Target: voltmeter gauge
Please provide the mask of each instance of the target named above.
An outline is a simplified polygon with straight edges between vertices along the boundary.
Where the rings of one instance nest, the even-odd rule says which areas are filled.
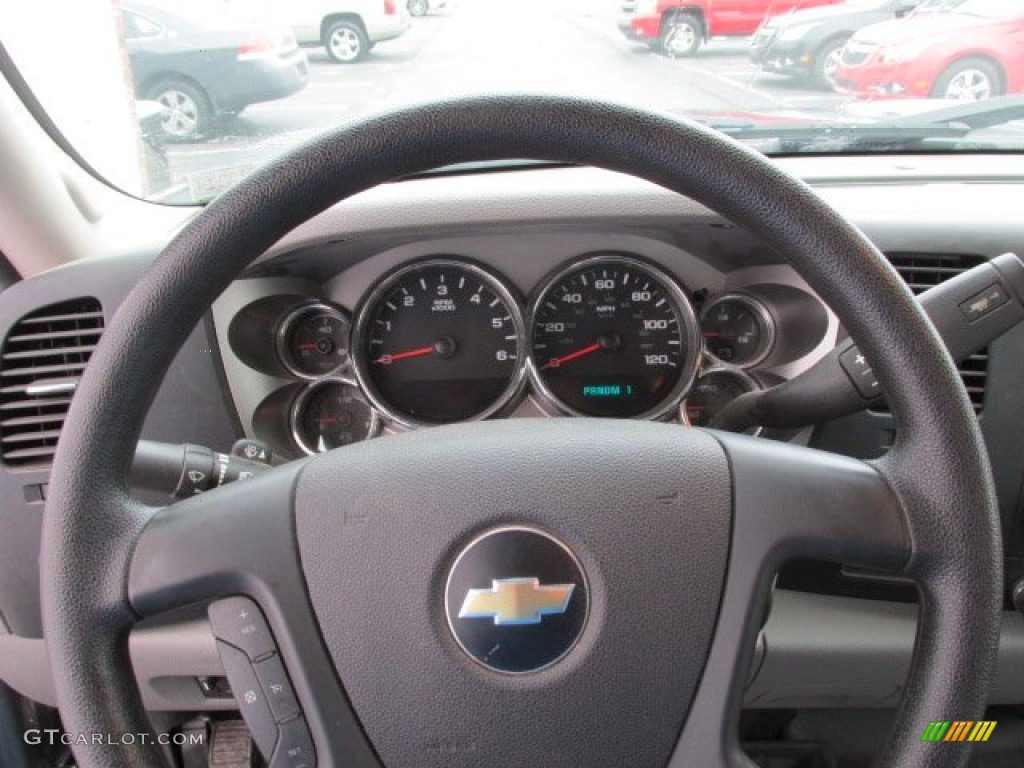
[[[370,438],[378,434],[380,425],[378,414],[365,400],[356,386],[346,380],[328,380],[309,385],[300,392],[293,403],[291,421],[293,436],[298,446],[306,453],[312,455]]]
[[[752,378],[742,371],[724,368],[712,368],[701,374],[694,383],[680,409],[681,420],[686,424],[702,427],[711,425],[716,415],[727,405],[741,395],[760,389],[760,385]]]
[[[279,325],[277,337],[278,353],[282,363],[289,372],[302,378],[320,378],[337,372],[349,362],[349,343],[351,324],[344,312],[325,304],[314,303],[301,306],[289,313]]]

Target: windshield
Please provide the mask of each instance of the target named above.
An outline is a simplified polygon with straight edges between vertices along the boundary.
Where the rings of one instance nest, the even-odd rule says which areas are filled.
[[[1020,3],[1009,0],[966,0],[954,7],[960,13],[995,19],[1018,17],[1022,15]]]
[[[844,5],[845,7],[861,9],[869,9],[884,8],[892,5],[891,0],[845,0]]]
[[[0,3],[0,38],[30,93],[79,155],[104,178],[134,194],[169,203],[205,202],[262,163],[318,133],[388,108],[464,94],[519,92],[591,96],[692,117],[768,153],[1021,151],[1024,86],[1024,2],[1011,0],[688,0],[685,11],[672,0],[339,0],[53,0],[49,3]]]

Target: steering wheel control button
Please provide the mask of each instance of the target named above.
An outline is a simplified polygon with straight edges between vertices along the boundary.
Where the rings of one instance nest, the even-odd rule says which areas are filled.
[[[217,601],[209,606],[208,615],[214,636],[220,640],[231,645],[245,653],[251,661],[255,661],[268,656],[277,650],[261,611],[253,601],[240,597],[233,597]]]
[[[851,345],[848,349],[841,353],[839,358],[841,366],[860,395],[866,400],[871,400],[881,395],[881,388],[878,380],[867,360],[856,345]]]
[[[304,718],[298,717],[280,725],[277,747],[269,764],[269,768],[314,768],[316,764],[315,751],[309,731]]]
[[[969,323],[979,320],[1010,301],[1009,297],[1003,287],[998,283],[994,283],[985,289],[970,297],[959,305],[961,311]]]
[[[275,655],[254,664],[256,675],[262,687],[274,718],[279,723],[290,719],[301,713],[293,690],[279,655]]]
[[[251,662],[245,654],[224,642],[218,642],[217,646],[223,666],[241,714],[251,732],[253,740],[263,755],[272,755],[278,740],[278,726],[272,714],[269,702],[261,686]]]
[[[588,587],[582,566],[566,545],[547,533],[528,527],[507,527],[489,531],[471,542],[456,559],[449,574],[445,595],[445,607],[449,626],[459,646],[478,663],[494,671],[513,674],[536,672],[554,664],[566,656],[579,640],[587,620],[589,605]]]

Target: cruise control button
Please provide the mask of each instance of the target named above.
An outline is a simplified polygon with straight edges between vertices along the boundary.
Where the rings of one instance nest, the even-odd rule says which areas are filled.
[[[300,717],[279,725],[279,738],[277,748],[270,763],[269,768],[315,768],[316,763],[314,747],[305,720]]]
[[[856,345],[851,345],[848,349],[840,354],[840,364],[858,392],[866,401],[881,395],[881,389],[879,381],[864,356]]]
[[[267,698],[262,689],[252,664],[245,654],[225,642],[218,642],[217,646],[226,675],[229,681],[241,714],[248,727],[254,742],[264,756],[272,755],[278,739],[278,728],[271,711]]]
[[[242,597],[234,597],[220,600],[210,605],[208,614],[215,637],[243,651],[254,661],[267,656],[276,650],[274,643],[261,611],[253,601]]]
[[[273,715],[277,722],[285,721],[299,714],[299,707],[280,657],[276,654],[254,665],[256,673],[270,706]]]

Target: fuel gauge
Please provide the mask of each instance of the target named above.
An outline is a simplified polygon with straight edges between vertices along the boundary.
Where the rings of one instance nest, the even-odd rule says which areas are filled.
[[[374,437],[379,431],[379,418],[377,413],[365,400],[356,386],[346,380],[329,380],[310,385],[299,393],[293,404],[291,419],[293,436],[298,446],[306,453],[312,455]]]

